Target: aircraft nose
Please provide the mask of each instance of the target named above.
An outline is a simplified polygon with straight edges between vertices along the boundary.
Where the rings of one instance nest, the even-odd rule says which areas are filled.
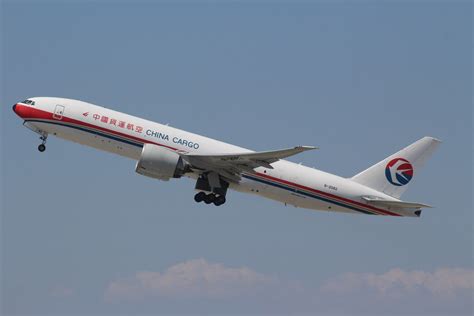
[[[14,113],[20,117],[23,117],[25,114],[25,108],[17,103],[13,105],[12,109]]]

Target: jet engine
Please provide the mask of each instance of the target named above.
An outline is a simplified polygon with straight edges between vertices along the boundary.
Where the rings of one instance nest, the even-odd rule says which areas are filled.
[[[142,175],[161,180],[167,181],[171,178],[178,178],[180,177],[190,170],[189,166],[180,156],[180,155],[171,150],[164,147],[151,144],[144,144],[141,155],[136,165],[135,171]]]

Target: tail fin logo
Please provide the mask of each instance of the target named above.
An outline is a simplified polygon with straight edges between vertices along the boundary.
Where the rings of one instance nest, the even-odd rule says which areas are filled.
[[[385,169],[385,174],[387,179],[392,185],[397,186],[402,186],[407,184],[412,180],[414,170],[412,164],[407,160],[403,158],[395,158],[388,163]]]

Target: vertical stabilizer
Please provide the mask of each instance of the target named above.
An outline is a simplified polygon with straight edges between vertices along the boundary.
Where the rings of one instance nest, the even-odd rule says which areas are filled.
[[[369,168],[352,177],[352,180],[359,183],[396,198],[400,198],[407,188],[409,184],[417,174],[426,161],[433,153],[440,143],[440,141],[432,137],[425,137],[412,144]]]

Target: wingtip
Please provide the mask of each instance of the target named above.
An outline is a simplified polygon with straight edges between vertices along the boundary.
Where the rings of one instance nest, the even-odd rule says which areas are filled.
[[[298,146],[295,148],[305,150],[310,150],[319,149],[319,147],[313,146]]]
[[[423,138],[429,139],[434,142],[438,143],[442,143],[442,140],[439,139],[431,136],[426,136]]]

